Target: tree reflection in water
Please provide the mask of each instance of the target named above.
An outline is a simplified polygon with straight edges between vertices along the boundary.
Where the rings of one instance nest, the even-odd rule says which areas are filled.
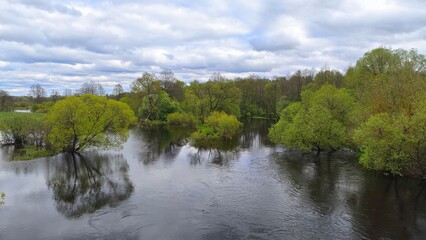
[[[120,155],[108,154],[102,155],[92,152],[83,155],[79,154],[64,154],[64,159],[52,162],[53,166],[49,170],[47,185],[53,192],[53,197],[56,202],[56,209],[67,218],[77,218],[87,213],[91,213],[105,206],[115,207],[122,201],[130,197],[133,191],[133,185],[130,180],[128,174],[129,167],[126,160]]]
[[[196,153],[190,153],[190,165],[196,165],[201,163],[202,159],[206,159],[210,161],[215,164],[222,165],[227,164],[234,159],[238,158],[240,150],[239,147],[239,138],[235,138],[231,139],[222,140],[214,141],[194,141],[191,145],[198,149]]]
[[[144,145],[140,154],[140,160],[146,165],[151,164],[157,161],[161,157],[159,156],[163,156],[168,160],[173,160],[179,153],[184,145],[188,142],[188,138],[194,129],[182,127],[171,127],[158,126],[154,127],[146,128],[141,128],[136,130]]]
[[[333,219],[330,225],[322,227],[331,231],[339,224],[351,226],[353,232],[369,239],[409,239],[425,234],[425,224],[418,216],[425,216],[426,212],[417,209],[426,209],[426,190],[418,185],[417,181],[407,178],[396,179],[377,172],[367,171],[357,164],[357,160],[354,154],[339,152],[331,154],[326,153],[316,156],[291,151],[272,155],[279,167],[280,172],[277,176],[290,186],[287,190],[291,195],[305,203],[306,208],[312,207],[324,217],[329,217]],[[343,164],[353,166],[347,167],[342,167]]]

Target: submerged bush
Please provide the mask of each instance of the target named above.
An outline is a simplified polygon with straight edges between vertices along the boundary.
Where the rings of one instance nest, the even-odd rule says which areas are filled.
[[[217,139],[223,138],[228,139],[232,138],[239,130],[242,125],[237,119],[234,115],[229,115],[223,112],[213,112],[210,116],[205,119],[205,124],[198,127],[198,131],[192,134],[192,138],[196,140]]]
[[[184,113],[174,112],[176,113],[172,113],[167,116],[167,123],[170,125],[189,126],[195,126],[197,122],[197,118],[192,115],[188,113]]]

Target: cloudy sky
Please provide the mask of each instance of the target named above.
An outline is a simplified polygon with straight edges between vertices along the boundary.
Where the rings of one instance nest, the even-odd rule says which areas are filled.
[[[58,90],[61,94],[65,88],[76,89],[84,82],[92,80],[101,83],[108,92],[118,82],[128,91],[130,83],[144,72],[158,73],[165,69],[171,69],[178,78],[187,82],[196,79],[206,81],[214,71],[231,78],[253,74],[267,77],[284,76],[298,69],[329,67],[344,71],[367,51],[380,46],[409,49],[414,47],[422,54],[426,54],[426,0],[309,0],[232,0],[167,1],[119,0],[102,1],[62,0],[54,1],[32,0],[0,0],[0,89],[4,89],[13,95],[26,95],[31,85],[40,84],[49,91]]]

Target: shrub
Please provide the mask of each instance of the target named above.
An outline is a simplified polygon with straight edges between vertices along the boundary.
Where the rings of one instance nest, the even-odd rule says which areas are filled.
[[[187,113],[183,113],[175,112],[176,113],[172,113],[167,116],[167,123],[170,125],[189,126],[195,126],[197,122],[197,119],[192,115]]]
[[[234,115],[229,115],[223,112],[213,112],[210,116],[205,119],[205,125],[200,125],[197,132],[195,132],[192,136],[195,140],[208,139],[212,139],[212,140],[216,139],[225,138],[229,139],[233,137],[238,131],[242,125],[237,119]]]
[[[17,114],[1,119],[0,124],[0,128],[2,136],[3,142],[9,144],[13,144],[17,146],[17,147],[21,147],[28,143],[31,144],[42,140],[37,139],[42,136],[39,133],[45,129],[41,129],[42,123],[42,119],[38,117],[33,114],[28,114]]]
[[[55,104],[52,102],[44,102],[46,103],[37,104],[33,105],[31,109],[33,111],[31,112],[42,113],[48,113],[53,106]]]

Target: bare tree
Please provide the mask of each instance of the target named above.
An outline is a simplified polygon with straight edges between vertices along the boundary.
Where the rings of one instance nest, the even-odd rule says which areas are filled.
[[[33,98],[36,104],[37,103],[41,103],[46,96],[46,91],[40,84],[36,84],[31,86],[29,92],[29,96]]]
[[[72,89],[64,89],[64,90],[63,96],[66,97],[74,95],[73,94],[73,93]]]
[[[180,101],[182,101],[184,97],[184,94],[183,89],[184,83],[180,81],[175,77],[173,72],[169,69],[166,69],[161,72],[159,76],[159,79],[161,83],[161,85],[163,89],[170,97]]]
[[[58,99],[59,101],[60,96],[59,92],[56,90],[52,90],[51,93],[50,98],[51,96],[51,98],[55,103]]]
[[[83,84],[79,90],[79,94],[89,94],[96,95],[100,96],[105,95],[105,91],[102,85],[99,83],[93,81],[89,81],[84,83]]]
[[[120,98],[121,96],[124,92],[123,88],[121,84],[118,84],[114,86],[112,94],[117,98]]]
[[[220,72],[214,72],[211,76],[209,80],[212,81],[226,81],[226,78],[222,76]]]
[[[168,82],[172,82],[176,81],[176,79],[172,70],[168,69],[163,70],[160,74],[159,79],[161,81]]]

